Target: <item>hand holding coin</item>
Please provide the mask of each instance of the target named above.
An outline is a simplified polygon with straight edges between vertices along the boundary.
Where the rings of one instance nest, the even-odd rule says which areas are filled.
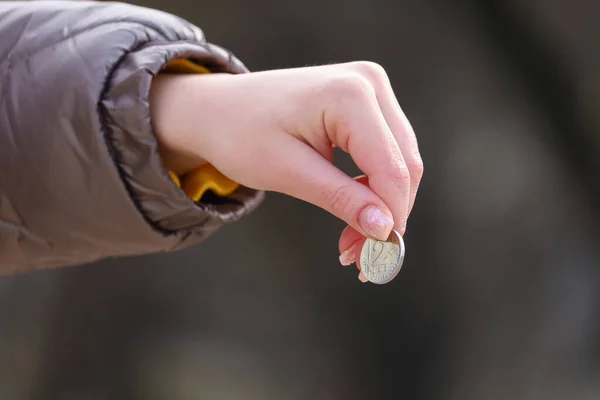
[[[340,263],[345,266],[355,263],[360,272],[358,278],[362,283],[371,282],[377,284],[384,284],[393,280],[400,270],[404,261],[405,247],[403,239],[398,231],[392,230],[387,240],[382,241],[371,238],[367,238],[353,228],[349,226],[342,232],[339,243],[340,257]],[[354,179],[358,182],[368,186],[368,177],[361,176]]]
[[[355,62],[331,65],[263,71],[244,74],[215,73],[201,76],[160,74],[153,82],[150,103],[154,131],[161,145],[161,153],[167,168],[182,175],[205,163],[211,164],[227,177],[245,187],[286,194],[315,205],[341,219],[364,237],[385,241],[393,228],[403,236],[423,172],[423,164],[414,130],[400,106],[384,67],[368,62]],[[368,179],[368,185],[361,185],[333,164],[333,146],[347,154]]]
[[[357,241],[369,238],[385,242],[393,230],[404,236],[408,217],[414,204],[423,171],[423,165],[416,136],[394,93],[390,80],[384,68],[370,62],[354,62],[331,65],[263,71],[244,74],[215,73],[204,75],[183,75],[161,74],[153,80],[150,99],[153,128],[159,142],[165,166],[181,176],[205,163],[209,163],[230,179],[248,188],[283,193],[318,206],[352,227],[341,234],[340,247],[345,262],[353,262],[358,259]],[[354,180],[333,164],[333,146],[348,154],[365,176]]]

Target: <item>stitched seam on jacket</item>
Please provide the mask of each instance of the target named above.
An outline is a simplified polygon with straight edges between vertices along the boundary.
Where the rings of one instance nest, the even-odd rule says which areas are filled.
[[[191,39],[187,39],[179,38],[175,40],[171,40],[164,34],[155,28],[138,21],[129,21],[125,20],[111,21],[105,21],[71,32],[71,34],[57,41],[49,43],[34,49],[30,49],[27,53],[17,53],[10,56],[7,60],[0,62],[0,69],[13,66],[21,61],[25,61],[34,56],[38,53],[52,47],[73,39],[82,34],[87,33],[95,29],[109,25],[137,25],[149,30],[161,37],[167,42],[176,42],[189,40],[191,42],[202,44],[206,43],[204,37],[201,42],[196,42]]]
[[[0,218],[0,229],[7,229],[12,230],[18,232],[24,236],[30,241],[34,241],[45,245],[49,247],[53,247],[50,241],[41,237],[41,236],[37,235],[28,228],[21,224],[15,223],[2,218]]]
[[[3,107],[4,103],[8,97],[7,93],[9,89],[9,85],[6,85],[5,83],[9,76],[11,71],[10,72],[9,66],[7,63],[4,67],[0,66],[0,107]]]

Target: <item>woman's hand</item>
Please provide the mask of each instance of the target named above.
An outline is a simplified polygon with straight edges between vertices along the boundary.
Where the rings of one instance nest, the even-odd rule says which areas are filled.
[[[354,261],[361,247],[345,253],[366,236],[385,240],[393,227],[403,236],[423,172],[423,166],[414,132],[398,104],[384,69],[376,64],[367,61],[342,64],[270,71],[236,75],[224,74],[198,75],[162,75],[155,80],[151,93],[152,119],[167,166],[181,173],[191,170],[206,160],[232,179],[251,188],[284,193],[323,208],[349,225],[340,238],[340,252],[345,254],[341,260],[346,263]],[[332,165],[333,145],[347,151],[366,177],[353,179]]]

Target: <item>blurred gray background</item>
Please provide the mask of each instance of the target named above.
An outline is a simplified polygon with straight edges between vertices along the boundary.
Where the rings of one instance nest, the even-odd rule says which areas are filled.
[[[223,229],[200,246],[177,253],[106,261],[93,265],[39,272],[0,280],[0,399],[180,400],[217,399],[312,399],[539,400],[600,398],[600,255],[598,244],[600,199],[600,4],[596,0],[495,1],[391,0],[220,0],[149,0],[136,3],[173,12],[201,26],[209,40],[232,50],[252,71],[357,60],[377,61],[387,69],[400,102],[418,134],[426,171],[406,237],[407,255],[402,273],[388,286],[360,284],[355,267],[338,266],[337,239],[344,225],[318,208],[274,193],[255,214]],[[348,158],[338,152],[335,163],[352,175],[358,172]]]

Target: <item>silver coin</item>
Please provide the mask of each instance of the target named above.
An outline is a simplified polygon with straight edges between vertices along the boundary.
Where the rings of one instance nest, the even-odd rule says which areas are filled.
[[[361,270],[364,276],[371,282],[377,284],[384,284],[393,280],[400,270],[402,266],[405,254],[405,246],[402,237],[394,229],[387,241],[380,241],[368,238],[365,242],[361,250],[360,261]]]

